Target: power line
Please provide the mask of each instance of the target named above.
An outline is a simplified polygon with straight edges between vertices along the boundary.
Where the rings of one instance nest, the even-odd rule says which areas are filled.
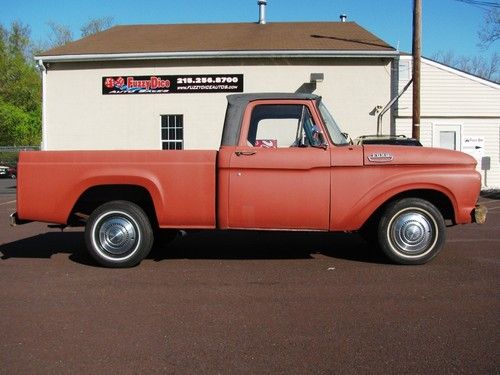
[[[493,1],[473,0],[454,0],[460,2],[461,2],[472,5],[483,7],[500,8],[500,2],[498,1]]]

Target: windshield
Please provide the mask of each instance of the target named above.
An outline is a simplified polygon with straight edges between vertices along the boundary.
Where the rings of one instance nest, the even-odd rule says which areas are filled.
[[[324,122],[326,126],[328,132],[332,140],[335,145],[347,145],[348,141],[347,140],[342,133],[336,122],[322,101],[319,101],[319,109]]]

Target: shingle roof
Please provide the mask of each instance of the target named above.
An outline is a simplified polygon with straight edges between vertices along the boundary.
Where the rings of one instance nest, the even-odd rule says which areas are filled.
[[[261,24],[251,23],[195,24],[139,25],[116,26],[107,30],[53,49],[41,53],[39,57],[78,55],[143,54],[168,53],[248,51],[323,51],[381,53],[394,53],[395,49],[379,38],[353,22],[301,22],[299,23],[273,23]]]

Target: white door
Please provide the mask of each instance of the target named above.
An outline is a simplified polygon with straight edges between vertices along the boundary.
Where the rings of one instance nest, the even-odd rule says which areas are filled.
[[[435,147],[461,151],[461,125],[457,124],[433,124],[433,147]]]

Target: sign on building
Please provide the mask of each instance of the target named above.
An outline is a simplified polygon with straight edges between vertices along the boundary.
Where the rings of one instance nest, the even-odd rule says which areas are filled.
[[[102,95],[108,95],[153,94],[197,93],[243,92],[243,74],[215,74],[213,75],[160,75],[138,76],[110,76],[102,77]]]
[[[485,152],[485,141],[484,137],[480,136],[469,136],[463,137],[462,144],[462,151],[472,156],[477,160],[480,160],[484,156]]]

